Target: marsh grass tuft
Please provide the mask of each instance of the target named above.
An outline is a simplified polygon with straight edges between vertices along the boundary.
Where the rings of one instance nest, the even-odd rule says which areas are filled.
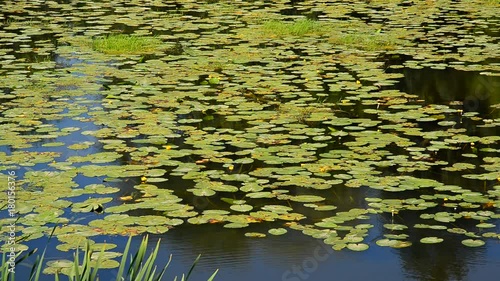
[[[327,31],[327,27],[326,25],[314,20],[305,19],[301,19],[293,22],[280,21],[276,20],[272,20],[264,22],[263,26],[263,30],[267,33],[269,33],[278,37],[289,36],[303,36],[308,34],[319,33],[323,33]]]
[[[393,42],[397,39],[392,38],[388,35],[382,34],[375,34],[357,33],[352,34],[341,34],[330,37],[329,41],[334,44],[347,46],[348,47],[353,47],[358,49],[371,51],[384,50],[390,50],[395,48],[395,43]]]
[[[93,50],[101,52],[107,54],[117,55],[122,54],[144,54],[151,53],[158,49],[162,45],[162,41],[158,38],[154,37],[139,36],[131,35],[118,34],[114,35],[111,35],[93,38],[91,44]]]
[[[264,21],[260,28],[260,33],[248,34],[251,37],[278,37],[280,38],[293,36],[297,37],[316,36],[321,36],[329,42],[339,46],[343,46],[349,48],[372,51],[387,50],[395,49],[401,42],[400,38],[408,36],[408,34],[400,30],[382,32],[382,29],[376,29],[372,26],[360,23],[348,23],[336,21],[329,22],[325,21],[318,21],[305,19],[294,21],[284,21],[274,20]],[[384,26],[378,26],[381,28]]]

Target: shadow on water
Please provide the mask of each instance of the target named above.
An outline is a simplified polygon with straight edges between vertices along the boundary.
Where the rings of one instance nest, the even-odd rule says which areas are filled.
[[[429,68],[417,69],[411,69],[407,68],[403,70],[404,78],[400,85],[401,90],[410,94],[414,94],[425,100],[426,104],[444,104],[452,102],[458,102],[462,104],[464,112],[477,112],[488,118],[498,118],[500,115],[500,111],[492,109],[491,106],[500,103],[500,77],[484,75],[478,72],[461,71],[453,69],[437,70]]]

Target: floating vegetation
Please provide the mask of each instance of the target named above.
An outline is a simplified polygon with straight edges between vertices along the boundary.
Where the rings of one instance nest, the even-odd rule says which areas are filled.
[[[7,182],[7,171],[16,171],[19,250],[26,250],[28,243],[49,234],[49,225],[60,225],[54,230],[60,252],[77,249],[89,236],[162,234],[169,235],[172,229],[208,226],[245,236],[281,239],[295,232],[318,239],[335,250],[370,251],[376,246],[398,248],[453,242],[456,247],[488,247],[488,240],[499,240],[500,176],[500,117],[498,48],[498,1],[490,1],[382,1],[327,1],[329,5],[304,1],[293,3],[205,1],[171,5],[82,3],[79,7],[49,1],[45,4],[14,5],[10,2],[2,3],[0,54],[0,99],[0,153],[1,179]],[[2,240],[6,239],[8,220],[2,218]],[[41,11],[51,10],[49,22]],[[7,205],[0,211],[7,217]]]

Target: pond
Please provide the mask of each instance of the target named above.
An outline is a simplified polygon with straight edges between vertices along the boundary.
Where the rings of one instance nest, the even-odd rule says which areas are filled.
[[[76,249],[80,256],[88,243],[101,259],[100,280],[115,280],[128,237],[132,236],[132,253],[138,250],[142,237],[149,237],[149,251],[159,242],[157,265],[162,266],[173,256],[164,281],[188,272],[194,260],[202,254],[189,280],[206,280],[218,269],[214,280],[496,280],[500,263],[500,16],[499,0],[452,1],[216,1],[3,1],[0,5],[0,162],[2,187],[0,217],[2,254],[10,254],[12,243],[20,257],[35,248],[39,251],[16,265],[16,280],[27,280],[37,256],[45,249],[42,280],[54,280],[56,274],[69,274]]]

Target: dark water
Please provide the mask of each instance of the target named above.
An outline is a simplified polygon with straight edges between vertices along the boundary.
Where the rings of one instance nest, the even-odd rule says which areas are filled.
[[[397,214],[372,215],[365,222],[374,225],[365,241],[371,248],[365,252],[334,251],[320,239],[315,239],[291,229],[285,235],[260,239],[244,237],[245,233],[251,231],[265,232],[271,227],[283,227],[283,222],[263,223],[243,229],[227,229],[218,224],[198,225],[182,224],[161,235],[150,235],[150,248],[161,238],[159,264],[166,263],[172,254],[173,260],[164,280],[172,280],[174,275],[185,274],[198,254],[203,254],[190,280],[205,280],[218,268],[217,281],[280,280],[284,281],[315,280],[323,281],[368,280],[394,281],[399,280],[468,280],[495,281],[500,280],[500,239],[486,239],[486,245],[478,248],[466,248],[460,244],[462,237],[441,231],[426,229],[412,229],[406,232],[414,246],[402,250],[376,246],[375,241],[392,232],[382,226],[387,223],[399,223],[411,226],[421,222],[418,212],[402,211]],[[451,69],[440,70],[429,68],[417,69],[404,68],[386,71],[405,74],[393,88],[418,96],[426,104],[448,104],[452,102],[465,112],[477,112],[482,118],[499,119],[500,111],[490,106],[500,103],[500,81],[498,76],[489,76],[476,72]],[[314,191],[319,195],[326,197],[328,202],[338,206],[337,211],[349,210],[354,207],[366,208],[365,197],[396,198],[401,195],[388,194],[368,188],[352,189],[343,186],[329,191]],[[161,188],[168,188],[199,212],[206,208],[227,209],[228,205],[222,202],[219,195],[209,201],[195,197],[184,191],[194,183],[171,176],[168,182],[157,184]],[[52,151],[62,153],[61,160],[75,154],[83,155],[105,151],[94,137],[74,133],[56,140],[70,144],[89,141],[97,142],[87,150],[69,152],[65,147],[42,147],[42,140],[27,151]],[[475,181],[465,179],[455,173],[430,171],[419,172],[422,177],[435,179],[447,184],[455,184],[474,190],[484,189]],[[96,76],[96,83],[103,84],[102,93],[84,96],[87,108],[101,106],[106,87],[126,84],[125,80]],[[498,127],[478,129],[473,121],[464,121],[456,126],[467,129],[467,135],[492,136],[500,134]],[[68,118],[46,122],[59,127],[79,127],[85,130],[95,130],[102,128],[90,122],[81,122]],[[134,184],[141,182],[138,177],[112,185],[120,188],[119,192],[111,195],[116,199],[134,192]],[[224,128],[244,129],[250,125],[243,123],[225,122],[222,117],[216,116],[214,120],[204,121],[203,125]],[[52,239],[47,247],[47,260],[72,259],[72,254],[55,250],[56,239]],[[56,69],[69,68],[76,64],[91,62],[54,55],[47,57],[56,62]],[[96,242],[108,242],[119,245],[114,251],[123,251],[127,238],[120,236],[90,237]],[[456,152],[448,152],[435,156],[452,163],[473,160],[461,158],[462,152],[470,152],[471,148]],[[107,214],[73,214],[74,221],[83,224],[101,218]],[[35,259],[31,258],[20,266],[16,280],[27,280],[29,266]],[[74,180],[81,186],[103,182],[102,178],[88,178],[78,175]],[[430,245],[419,243],[419,239],[428,236],[438,236],[446,239],[443,243]],[[47,237],[25,243],[32,248],[43,249],[47,244]],[[358,104],[345,110],[354,117],[360,117],[365,107]],[[110,28],[120,30],[125,33],[132,33],[138,28],[121,24],[115,24]],[[153,7],[153,11],[170,11],[180,8],[180,4],[171,3],[167,6]],[[297,15],[305,13],[296,7],[279,10],[282,15]],[[474,223],[461,220],[457,225],[480,234]],[[305,223],[313,223],[319,221],[309,209],[302,207],[301,214],[311,215]],[[193,11],[184,15],[202,18],[207,17],[207,11]],[[102,280],[113,280],[113,272],[104,270],[100,275]],[[138,216],[152,213],[152,211],[137,210],[129,213]],[[322,12],[307,12],[307,17],[314,19],[320,17]],[[113,164],[128,163],[130,155],[125,155]],[[38,170],[51,169],[44,165],[37,165],[29,169]],[[84,22],[69,22],[73,26],[92,26]],[[406,192],[406,198],[417,197],[422,193]],[[0,151],[9,153],[16,150],[1,146]],[[140,236],[133,239],[134,250],[139,245]],[[424,125],[426,130],[434,130],[437,124]],[[489,181],[479,183],[490,187],[497,183]],[[175,144],[188,147],[179,137]],[[394,146],[393,152],[408,153]],[[28,54],[25,59],[31,60],[40,59]],[[44,276],[41,280],[53,280],[53,276]],[[21,169],[18,174],[21,179],[26,170]],[[197,118],[200,116],[179,116],[179,118]],[[488,231],[499,233],[499,226]],[[480,156],[495,156],[495,153],[486,153]],[[389,174],[395,172],[388,169],[382,172]],[[261,201],[255,200],[256,205],[265,205]],[[118,199],[109,205],[120,204]],[[257,162],[253,168],[264,165]],[[301,192],[292,188],[291,193]],[[81,117],[91,118],[87,113]],[[72,200],[80,201],[84,196]],[[294,206],[297,211],[301,206]],[[106,15],[113,13],[107,10]]]

